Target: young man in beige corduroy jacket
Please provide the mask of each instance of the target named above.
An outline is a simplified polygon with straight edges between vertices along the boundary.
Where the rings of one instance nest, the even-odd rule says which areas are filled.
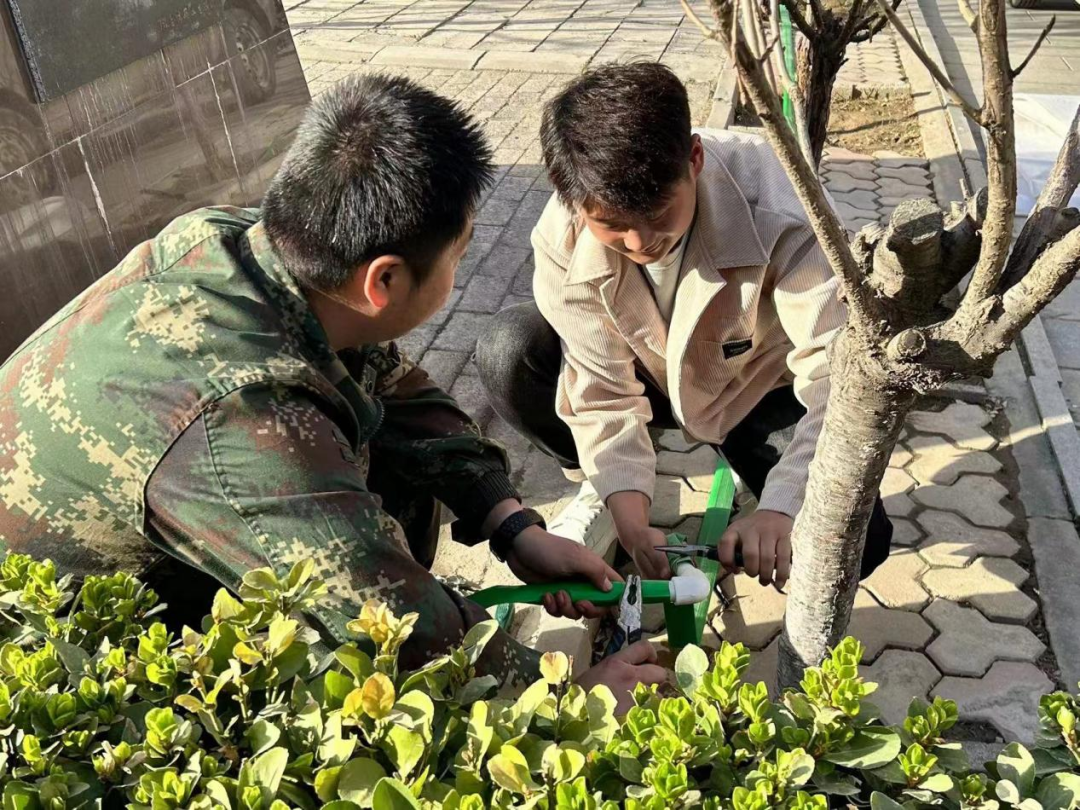
[[[545,164],[555,192],[533,232],[535,301],[499,312],[478,342],[477,366],[495,410],[584,485],[553,531],[594,544],[613,529],[645,577],[669,577],[666,557],[653,549],[665,543],[665,533],[648,522],[656,474],[656,454],[647,428],[678,426],[689,440],[719,447],[760,502],[756,512],[735,521],[721,540],[721,562],[733,570],[735,547],[741,548],[747,574],[781,587],[790,573],[792,524],[800,509],[830,387],[826,347],[846,319],[837,284],[788,179],[768,144],[751,135],[691,129],[686,90],[665,66],[642,63],[601,67],[573,81],[546,107],[542,128]],[[866,576],[887,557],[893,528],[878,499],[870,524],[861,575]]]

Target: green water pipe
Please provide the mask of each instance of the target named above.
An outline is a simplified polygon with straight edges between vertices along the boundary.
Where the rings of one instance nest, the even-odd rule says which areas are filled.
[[[609,606],[618,605],[625,589],[625,583],[613,583],[610,591],[605,592],[589,583],[575,582],[531,584],[516,586],[495,586],[477,592],[470,596],[470,600],[485,608],[510,602],[520,604],[542,604],[545,595],[565,590],[573,602],[588,601],[598,606]],[[661,603],[669,601],[669,582],[665,580],[641,580],[642,602],[647,603]]]
[[[782,59],[788,78],[792,81],[796,80],[795,42],[793,29],[789,11],[782,3],[780,9],[780,20]],[[794,132],[796,126],[793,102],[789,93],[785,90],[783,94],[783,114]]]

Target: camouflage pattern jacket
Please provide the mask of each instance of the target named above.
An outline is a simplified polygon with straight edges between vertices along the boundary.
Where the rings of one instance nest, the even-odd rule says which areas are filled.
[[[310,616],[332,643],[348,637],[344,627],[367,598],[379,597],[397,612],[418,611],[422,617],[403,654],[416,662],[443,652],[487,613],[439,584],[411,553],[401,527],[367,485],[370,454],[392,469],[400,486],[438,498],[460,518],[454,534],[477,539],[481,522],[495,502],[515,495],[502,447],[484,438],[455,402],[390,344],[335,353],[295,281],[275,257],[256,210],[210,207],[177,219],[49,320],[0,369],[0,540],[7,549],[53,559],[60,571],[82,576],[125,570],[140,575],[167,553],[200,568],[234,589],[251,568],[270,566],[282,573],[298,560],[313,559],[331,594]],[[482,673],[513,681],[530,677],[538,670],[538,655],[500,632],[478,665]]]

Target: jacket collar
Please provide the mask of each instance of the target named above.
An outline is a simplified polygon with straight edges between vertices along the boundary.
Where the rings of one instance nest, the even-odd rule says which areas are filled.
[[[703,267],[717,270],[767,264],[769,257],[760,240],[751,210],[745,196],[721,159],[706,148],[705,165],[697,183],[695,220],[690,232],[687,257],[693,254],[700,258]],[[613,275],[631,264],[630,260],[599,242],[584,225],[577,240],[566,283],[575,284],[597,280]]]

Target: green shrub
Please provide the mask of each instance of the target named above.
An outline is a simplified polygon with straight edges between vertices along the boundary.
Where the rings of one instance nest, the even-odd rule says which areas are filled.
[[[10,554],[0,565],[0,780],[4,810],[58,810],[99,804],[143,809],[314,810],[517,807],[562,809],[703,807],[730,810],[822,810],[830,806],[869,806],[874,810],[921,807],[1044,810],[1078,807],[1080,755],[1076,726],[1080,700],[1062,692],[1045,697],[1040,707],[1041,737],[1034,751],[1010,744],[985,774],[972,774],[958,744],[944,741],[958,714],[951,702],[913,703],[902,728],[885,727],[868,699],[875,687],[857,676],[862,646],[848,638],[821,667],[807,671],[802,688],[773,703],[763,685],[740,682],[750,656],[742,646],[726,644],[710,663],[703,650],[688,647],[678,658],[676,682],[667,694],[641,687],[626,718],[614,718],[615,699],[603,686],[588,693],[568,682],[569,662],[561,653],[545,655],[543,678],[514,699],[495,699],[492,678],[474,678],[473,665],[496,628],[493,622],[474,627],[460,648],[415,672],[398,672],[397,653],[418,617],[396,618],[384,605],[369,602],[351,628],[363,639],[319,660],[312,651],[316,636],[291,616],[324,593],[305,566],[297,566],[284,581],[264,570],[250,573],[238,600],[220,591],[200,632],[186,627],[176,639],[153,617],[160,609],[156,595],[126,574],[89,579],[75,599],[50,563]]]

